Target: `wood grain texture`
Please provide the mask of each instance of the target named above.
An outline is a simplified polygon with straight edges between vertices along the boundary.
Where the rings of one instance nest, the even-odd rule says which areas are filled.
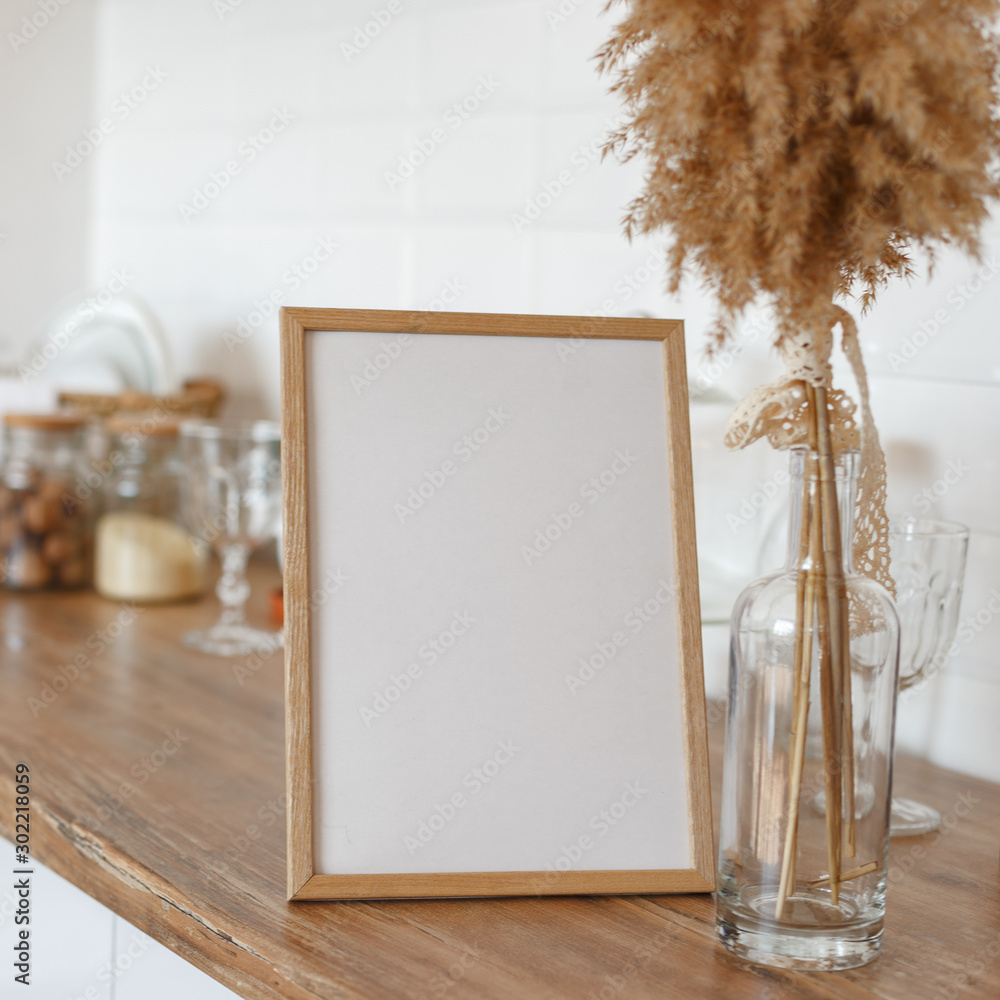
[[[311,688],[310,628],[309,613],[310,601],[307,454],[306,329],[291,310],[281,309],[282,464],[284,573],[285,689],[286,767],[288,798],[287,824],[288,852],[287,895],[292,899],[313,875],[313,814],[310,692]]]
[[[897,791],[936,805],[945,817],[945,832],[892,843],[884,950],[878,962],[851,972],[809,975],[755,968],[732,958],[715,941],[712,899],[707,895],[569,897],[289,904],[285,898],[283,680],[280,653],[229,661],[181,648],[180,633],[215,621],[216,602],[146,609],[121,629],[122,607],[90,593],[0,595],[0,835],[13,839],[14,766],[21,760],[31,765],[33,852],[38,859],[247,1000],[420,1000],[443,996],[453,1000],[652,1000],[725,997],[729,1000],[985,1000],[1000,995],[1000,787],[905,758],[897,761]],[[250,621],[266,621],[266,590],[278,582],[275,570],[254,565]],[[714,764],[721,750],[723,712],[711,703],[707,715]],[[153,771],[144,765],[169,737],[180,736],[180,747]],[[63,689],[49,705],[41,701],[53,683]],[[78,655],[86,658],[75,680],[66,680]]]
[[[698,871],[620,870],[581,870],[569,871],[374,874],[362,877],[315,874],[298,892],[294,898],[300,900],[358,899],[387,899],[477,896],[531,896],[544,895],[700,892],[710,891],[711,883]]]
[[[444,313],[287,308],[281,309],[284,506],[286,526],[285,553],[287,770],[291,805],[288,817],[288,898],[294,900],[452,897],[547,894],[712,891],[715,885],[704,696],[686,368],[682,321],[671,320],[466,313]],[[310,661],[310,547],[308,535],[308,467],[309,385],[306,342],[309,336],[330,336],[338,331],[653,340],[662,342],[678,633],[691,870],[632,871],[484,872],[392,875],[370,874],[337,875],[315,871],[312,793],[316,780],[311,752],[311,675],[316,666]]]
[[[680,320],[518,314],[332,309],[282,307],[282,322],[310,331],[349,331],[399,333],[482,334],[505,336],[615,338],[661,340],[684,328]]]
[[[672,522],[677,588],[677,612],[680,654],[689,815],[691,819],[691,854],[695,871],[702,876],[707,890],[715,889],[715,865],[711,807],[703,665],[694,501],[685,349],[682,328],[664,341],[664,378],[667,395],[668,440],[670,452]]]

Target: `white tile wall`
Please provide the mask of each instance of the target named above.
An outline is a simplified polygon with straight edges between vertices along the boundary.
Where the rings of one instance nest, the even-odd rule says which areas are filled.
[[[694,282],[675,298],[664,295],[658,239],[624,242],[619,227],[623,207],[640,188],[642,165],[593,161],[590,153],[619,108],[595,74],[592,56],[609,31],[601,0],[559,5],[553,0],[400,0],[382,26],[371,19],[389,0],[245,0],[221,16],[208,0],[76,0],[66,11],[99,13],[94,94],[82,55],[60,77],[55,63],[67,54],[56,25],[27,52],[0,65],[0,82],[73,76],[75,103],[52,104],[68,87],[39,90],[37,117],[49,123],[1,171],[32,171],[154,66],[170,74],[122,123],[93,158],[92,176],[53,193],[60,212],[41,213],[52,184],[37,189],[33,204],[54,254],[45,282],[25,282],[26,266],[4,289],[9,314],[23,325],[38,298],[72,290],[76,221],[66,223],[69,239],[59,240],[59,219],[89,216],[91,281],[122,265],[136,272],[134,290],[150,302],[170,332],[182,372],[226,371],[240,409],[277,412],[277,328],[273,317],[232,353],[223,341],[323,235],[339,242],[337,255],[286,298],[289,304],[579,313],[640,311],[686,319],[692,379],[711,371],[700,355],[714,307]],[[939,514],[965,521],[975,528],[966,603],[969,614],[981,607],[1000,574],[1000,474],[996,468],[1000,422],[1000,339],[993,334],[1000,303],[998,270],[945,253],[932,277],[893,287],[861,325],[874,378],[874,405],[888,450],[892,504],[902,509],[954,459],[971,469],[936,507]],[[695,470],[706,609],[717,619],[762,560],[761,547],[780,548],[780,499],[736,531],[727,517],[785,462],[762,445],[739,457],[726,457],[719,440],[726,410],[751,386],[778,373],[765,330],[721,377],[710,377],[711,393],[695,404]],[[900,742],[939,761],[1000,778],[1000,673],[993,624],[958,654],[944,676],[902,706]],[[231,158],[241,170],[195,220],[185,224],[178,209]],[[290,110],[295,120],[251,161],[239,144],[264,126],[275,108]],[[496,82],[495,91],[453,129],[449,109],[474,93],[482,78]],[[387,177],[407,155],[416,163],[435,127],[445,136],[401,184]],[[713,694],[724,678],[725,641],[712,641],[707,673]],[[1000,261],[1000,222],[986,233],[986,259]],[[527,226],[514,223],[532,202],[542,210]],[[17,212],[0,199],[0,233]],[[0,248],[3,263],[15,257],[13,235]]]
[[[31,866],[31,965],[29,985],[24,995],[49,1000],[174,1000],[182,996],[195,1000],[235,1000],[236,994],[108,910],[103,905],[48,868],[35,862]],[[17,931],[9,894],[0,900],[0,941],[5,956],[12,954]],[[20,995],[19,987],[6,988],[3,997]],[[13,853],[13,846],[2,840],[2,845]],[[14,972],[8,964],[4,976]]]
[[[238,1000],[238,995],[170,950],[116,916],[112,971],[115,977],[113,1000],[174,1000],[181,996],[196,1000]]]
[[[66,145],[81,140],[80,130],[93,125],[92,116],[96,50],[94,5],[87,0],[63,7],[24,44],[11,42],[11,36],[24,33],[23,19],[37,13],[37,0],[5,0],[0,9],[0,32],[3,54],[0,62],[0,132],[4,139],[4,154],[0,159],[0,302],[0,366],[19,361],[29,337],[56,301],[83,285],[87,277],[87,216],[92,160],[61,179],[56,177],[51,163],[64,158]]]

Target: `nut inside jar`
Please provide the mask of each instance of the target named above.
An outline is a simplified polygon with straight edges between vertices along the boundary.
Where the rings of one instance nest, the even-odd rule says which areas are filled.
[[[4,422],[4,458],[0,480],[0,556],[4,586],[16,589],[38,589],[48,587],[75,588],[90,583],[90,559],[92,520],[88,503],[77,494],[78,473],[85,467],[82,440],[83,419],[64,415],[6,415]]]

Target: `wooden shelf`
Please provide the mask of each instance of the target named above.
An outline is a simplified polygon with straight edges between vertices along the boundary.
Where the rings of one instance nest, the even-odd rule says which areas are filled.
[[[893,842],[885,945],[877,963],[851,972],[807,975],[752,967],[734,959],[715,942],[711,896],[597,897],[289,904],[285,899],[282,653],[238,661],[202,656],[180,646],[183,631],[212,623],[216,603],[141,609],[136,616],[90,593],[3,595],[0,604],[0,834],[13,841],[14,766],[25,761],[31,768],[33,849],[36,857],[105,905],[244,997],[256,1000],[406,1000],[437,996],[483,1000],[553,1000],[697,998],[950,998],[1000,997],[1000,894],[998,890],[1000,787],[902,757],[896,789],[937,806],[947,819],[945,833]],[[263,622],[274,570],[257,568],[251,618]],[[722,733],[721,712],[710,712],[715,776]]]

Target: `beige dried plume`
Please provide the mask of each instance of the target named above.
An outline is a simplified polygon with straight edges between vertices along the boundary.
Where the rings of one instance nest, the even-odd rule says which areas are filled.
[[[628,235],[668,229],[673,239],[668,263],[669,289],[676,291],[685,270],[693,270],[717,296],[720,309],[711,347],[724,345],[741,310],[760,295],[774,300],[778,318],[777,344],[804,331],[829,332],[833,295],[857,296],[864,311],[890,277],[910,274],[912,248],[951,244],[977,254],[977,232],[998,189],[996,169],[1000,135],[996,108],[998,45],[991,25],[1000,8],[997,0],[612,0],[609,8],[624,2],[627,13],[598,57],[624,102],[627,121],[607,146],[627,158],[641,153],[649,162],[644,192],[629,205],[625,224]]]

